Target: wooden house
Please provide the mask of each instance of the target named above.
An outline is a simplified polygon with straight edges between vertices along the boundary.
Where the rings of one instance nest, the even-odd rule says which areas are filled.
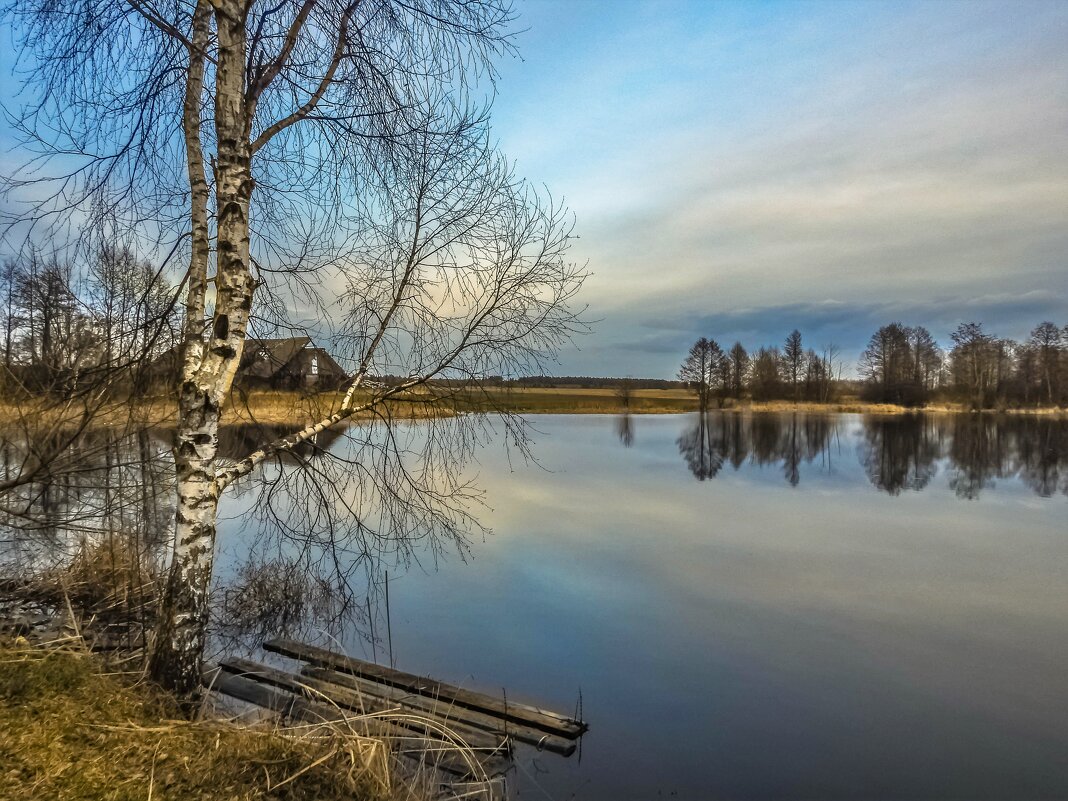
[[[326,350],[315,345],[307,336],[281,339],[248,339],[245,344],[242,360],[235,379],[241,385],[250,388],[294,389],[335,389],[348,378],[347,374]]]
[[[338,388],[348,379],[347,374],[326,350],[315,345],[308,336],[277,339],[264,339],[250,338],[246,340],[241,362],[235,377],[235,384],[248,389],[315,390],[329,390]],[[174,384],[178,368],[177,350],[172,348],[155,362],[150,369],[151,380],[163,384]]]

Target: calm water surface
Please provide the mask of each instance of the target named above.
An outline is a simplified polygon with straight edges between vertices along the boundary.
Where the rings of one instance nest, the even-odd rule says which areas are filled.
[[[857,416],[709,417],[671,415],[624,420],[605,416],[537,417],[539,466],[510,463],[502,447],[483,450],[478,471],[491,509],[482,515],[495,534],[474,544],[468,562],[455,557],[390,575],[393,655],[401,669],[570,711],[578,704],[591,727],[578,758],[527,757],[512,782],[521,797],[598,799],[709,798],[1067,798],[1068,786],[1068,422],[1017,420],[997,425],[964,417],[865,419]],[[352,631],[341,643],[356,654],[373,655],[367,641]],[[219,564],[241,550],[241,535],[233,534]],[[247,512],[239,496],[224,509],[235,519]]]

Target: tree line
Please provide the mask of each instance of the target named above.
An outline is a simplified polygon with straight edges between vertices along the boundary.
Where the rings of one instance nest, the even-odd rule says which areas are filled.
[[[33,250],[0,263],[0,342],[3,364],[0,388],[8,398],[23,393],[55,393],[66,396],[104,387],[142,388],[150,361],[174,345],[177,326],[176,293],[153,264],[122,245],[103,245],[78,262]]]
[[[841,378],[840,349],[835,345],[829,345],[818,351],[804,347],[801,333],[795,329],[786,338],[782,347],[762,347],[751,353],[739,341],[726,351],[713,339],[702,337],[695,342],[679,370],[678,378],[696,392],[700,409],[705,412],[715,400],[721,408],[730,399],[738,400],[748,398],[759,401],[785,399],[825,402],[833,400],[836,382]]]
[[[1068,400],[1068,325],[1061,327],[1046,320],[1033,328],[1027,339],[1019,342],[991,334],[978,322],[961,323],[951,335],[949,350],[942,349],[925,328],[905,326],[896,322],[882,327],[873,334],[860,358],[859,371],[864,381],[862,399],[894,403],[912,407],[921,406],[937,398],[962,403],[972,410],[1026,406],[1063,406]]]
[[[949,348],[942,348],[926,328],[894,322],[879,328],[871,337],[858,362],[861,400],[920,408],[935,399],[958,402],[976,410],[1014,406],[1062,406],[1068,403],[1068,328],[1046,320],[1035,327],[1025,341],[1018,342],[988,333],[980,322],[961,323],[951,335]],[[819,351],[804,347],[801,333],[795,328],[780,346],[762,347],[751,353],[738,341],[727,351],[713,339],[702,337],[695,342],[680,367],[678,378],[696,393],[700,410],[706,410],[715,402],[722,407],[730,399],[814,401],[830,402],[842,387],[840,351],[836,345],[827,345]]]

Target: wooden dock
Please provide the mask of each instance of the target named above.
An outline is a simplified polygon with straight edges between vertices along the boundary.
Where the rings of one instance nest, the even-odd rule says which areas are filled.
[[[276,638],[263,644],[265,650],[303,663],[297,673],[242,659],[226,659],[205,673],[205,685],[216,691],[277,713],[289,722],[338,724],[358,719],[362,734],[385,739],[398,756],[423,761],[455,779],[485,779],[503,775],[512,763],[515,743],[567,757],[574,753],[579,739],[589,727],[583,722],[552,711],[469,690],[288,639]]]

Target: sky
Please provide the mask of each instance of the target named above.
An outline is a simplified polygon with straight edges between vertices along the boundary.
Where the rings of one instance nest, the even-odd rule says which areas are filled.
[[[578,236],[570,255],[592,273],[578,299],[587,305],[592,332],[561,352],[554,374],[672,378],[692,342],[706,335],[728,348],[737,340],[751,350],[780,343],[796,327],[809,348],[840,347],[847,375],[873,331],[890,321],[926,326],[944,347],[959,322],[980,320],[992,334],[1021,340],[1043,319],[1068,324],[1068,1],[747,2],[603,0],[515,0],[517,56],[500,59],[493,133],[520,173],[567,203],[576,217]],[[0,53],[0,93],[14,95],[9,46]],[[0,130],[0,161],[11,159],[9,131]]]
[[[592,272],[582,294],[594,331],[562,354],[557,374],[672,378],[690,345],[701,335],[751,348],[780,343],[795,326],[808,347],[840,346],[849,369],[875,328],[893,321],[926,326],[943,345],[959,322],[978,319],[995,335],[1021,339],[1041,320],[1068,321],[1068,2],[674,2],[528,0],[516,3],[519,58],[503,60],[494,111],[494,133],[521,173],[565,200],[576,216],[578,237],[571,255]]]

